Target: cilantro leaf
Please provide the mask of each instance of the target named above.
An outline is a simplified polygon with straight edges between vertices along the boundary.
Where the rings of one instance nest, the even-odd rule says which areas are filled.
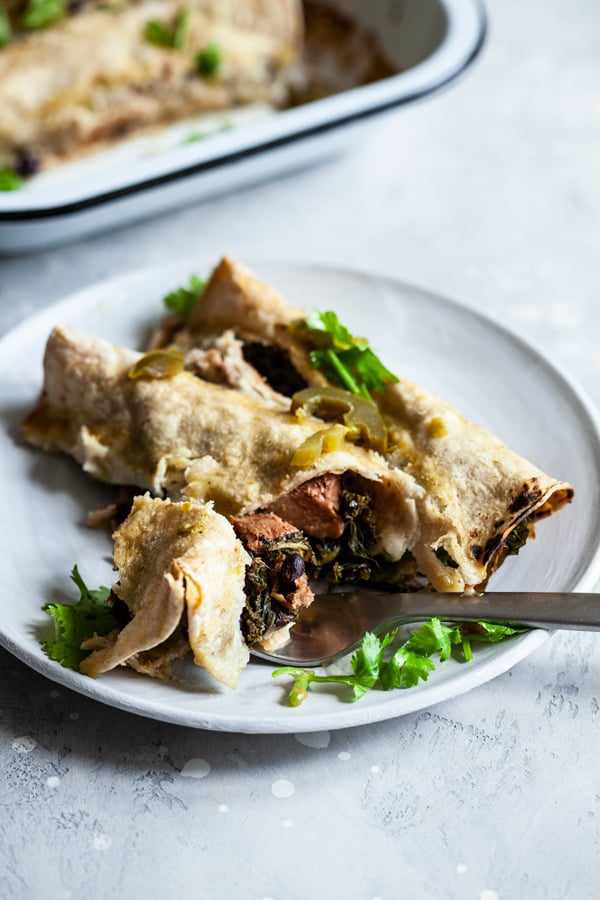
[[[383,657],[383,652],[386,646],[391,642],[392,638],[387,634],[382,641],[374,634],[369,632],[364,636],[361,646],[352,657],[351,663],[355,678],[353,685],[354,695],[357,700],[375,685],[378,679]]]
[[[426,681],[431,671],[435,669],[435,665],[429,657],[406,649],[402,647],[396,652],[392,658],[382,666],[380,678],[382,689],[387,690],[413,687],[421,680]]]
[[[336,313],[332,311],[321,312],[317,310],[312,310],[306,318],[306,325],[309,330],[320,332],[325,336],[323,346],[332,348],[337,351],[350,349],[357,344],[365,344],[364,339],[355,339],[351,333],[340,321]]]
[[[221,50],[217,44],[213,42],[210,43],[197,53],[195,58],[196,70],[202,77],[207,78],[213,77],[218,72],[222,65],[223,60]]]
[[[0,7],[0,48],[5,47],[10,42],[12,35],[12,31],[7,12],[4,8]]]
[[[158,20],[150,20],[146,22],[144,29],[144,37],[147,42],[161,47],[172,48],[173,32],[171,28],[163,22]]]
[[[522,626],[480,621],[476,623],[477,630],[471,631],[470,636],[471,640],[483,642],[497,642],[502,640],[506,637],[525,632],[529,629],[525,626]]]
[[[429,621],[422,625],[413,632],[405,645],[408,650],[429,656],[436,652],[444,653],[444,658],[447,659],[450,654],[451,645],[447,626],[444,626],[438,618],[434,617]]]
[[[299,323],[296,332],[299,338],[309,347],[312,364],[323,372],[335,384],[353,393],[371,400],[371,391],[380,392],[385,389],[386,384],[395,382],[399,379],[385,367],[364,338],[356,337],[340,322],[336,313],[331,311],[321,312],[314,309],[303,322]]]
[[[185,320],[189,318],[196,304],[202,295],[206,286],[207,281],[201,279],[196,275],[191,275],[188,287],[181,287],[170,293],[163,298],[164,305],[175,314]]]
[[[473,658],[471,645],[473,641],[495,643],[517,634],[530,630],[525,626],[479,621],[474,623],[463,623],[455,626],[456,637],[454,643],[461,645],[463,660],[467,662]]]
[[[187,43],[189,35],[190,25],[190,14],[188,9],[184,8],[178,13],[173,26],[159,20],[150,20],[146,22],[144,29],[144,37],[146,41],[160,47],[179,50],[183,49]]]
[[[430,657],[436,653],[440,654],[440,662],[447,660],[451,654],[452,646],[458,639],[453,627],[444,625],[439,618],[435,617],[416,629],[405,643],[396,652],[390,661],[383,663],[380,677],[383,689],[414,687],[420,680],[426,681],[435,666]]]
[[[65,16],[66,12],[65,0],[28,0],[27,6],[20,20],[21,27],[25,30],[36,30],[43,29],[53,24]]]
[[[188,41],[190,29],[190,13],[188,9],[182,9],[176,19],[173,31],[172,45],[173,49],[184,49]]]
[[[18,190],[23,187],[24,182],[17,172],[10,168],[0,168],[0,191],[5,192]]]
[[[55,634],[54,639],[42,641],[42,647],[50,658],[59,662],[65,667],[78,670],[80,664],[91,651],[81,650],[81,644],[95,634],[104,636],[118,626],[110,599],[110,590],[105,587],[94,590],[89,590],[80,575],[76,565],[69,576],[79,590],[79,599],[73,604],[48,603],[43,607],[44,611],[54,619]]]

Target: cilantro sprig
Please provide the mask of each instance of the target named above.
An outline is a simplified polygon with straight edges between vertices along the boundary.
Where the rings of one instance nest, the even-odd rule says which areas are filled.
[[[437,655],[440,663],[448,660],[456,648],[462,662],[468,662],[473,658],[472,641],[493,643],[529,630],[525,627],[485,622],[444,624],[439,618],[435,617],[416,629],[404,643],[396,649],[390,659],[386,658],[385,650],[395,641],[397,631],[388,632],[381,638],[371,632],[366,633],[360,646],[351,659],[352,675],[319,675],[313,670],[289,666],[281,667],[272,673],[273,677],[290,674],[294,680],[288,696],[288,703],[292,706],[298,706],[306,699],[311,683],[345,684],[351,688],[355,700],[359,699],[370,690],[378,686],[383,690],[404,689],[414,687],[421,681],[426,681],[435,667],[432,657]]]
[[[311,348],[310,356],[312,364],[323,372],[335,384],[352,393],[372,401],[371,391],[382,392],[388,383],[398,382],[398,378],[386,368],[364,338],[356,337],[340,322],[336,313],[331,311],[321,312],[314,309],[299,327],[297,333],[300,339]]]
[[[104,636],[117,627],[118,623],[113,611],[113,606],[110,600],[110,588],[104,587],[94,590],[89,590],[75,565],[70,576],[79,591],[79,599],[73,604],[49,603],[43,607],[44,611],[54,619],[55,638],[42,641],[42,647],[50,658],[59,662],[65,667],[77,670],[90,651],[81,649],[81,643],[95,635]]]
[[[187,286],[183,286],[166,295],[163,299],[163,303],[171,312],[185,320],[189,318],[195,306],[202,295],[207,284],[207,281],[200,278],[194,274],[191,277]]]

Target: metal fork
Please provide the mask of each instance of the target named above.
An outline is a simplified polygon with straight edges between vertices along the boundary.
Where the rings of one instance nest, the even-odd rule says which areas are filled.
[[[532,593],[528,592],[488,593],[481,595],[464,595],[448,593],[379,593],[358,592],[317,595],[309,607],[301,611],[290,632],[289,640],[272,654],[254,648],[250,651],[255,656],[281,665],[316,666],[330,663],[355,649],[367,631],[380,633],[404,624],[426,621],[434,616],[448,622],[472,622],[483,621],[514,624],[547,629],[600,630],[600,593]]]

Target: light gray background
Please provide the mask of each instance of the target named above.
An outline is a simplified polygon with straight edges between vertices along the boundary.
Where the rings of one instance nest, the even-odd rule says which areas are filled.
[[[465,696],[400,720],[321,735],[256,737],[188,731],[111,710],[55,686],[0,651],[0,897],[54,900],[130,897],[302,900],[306,898],[498,900],[597,897],[600,841],[600,635],[559,634],[511,672]],[[600,5],[596,0],[489,0],[490,32],[484,53],[465,79],[442,95],[387,118],[353,154],[325,166],[68,247],[27,257],[0,260],[0,331],[4,331],[44,305],[85,284],[135,268],[192,254],[321,261],[384,272],[465,301],[532,339],[583,383],[596,404],[600,399]]]

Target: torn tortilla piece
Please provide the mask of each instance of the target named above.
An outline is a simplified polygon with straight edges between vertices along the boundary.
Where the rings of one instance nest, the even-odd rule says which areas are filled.
[[[246,565],[251,561],[227,520],[206,505],[190,501],[175,503],[146,496],[136,496],[130,515],[114,534],[114,559],[118,572],[118,581],[113,590],[127,606],[132,616],[131,621],[115,636],[110,644],[91,653],[81,665],[81,671],[94,677],[126,662],[134,668],[164,677],[163,657],[173,653],[173,642],[167,642],[183,624],[195,661],[225,686],[234,687],[250,656],[240,630],[240,617],[245,604],[244,583]],[[139,655],[154,650],[153,658]],[[176,656],[180,652],[175,641]]]

